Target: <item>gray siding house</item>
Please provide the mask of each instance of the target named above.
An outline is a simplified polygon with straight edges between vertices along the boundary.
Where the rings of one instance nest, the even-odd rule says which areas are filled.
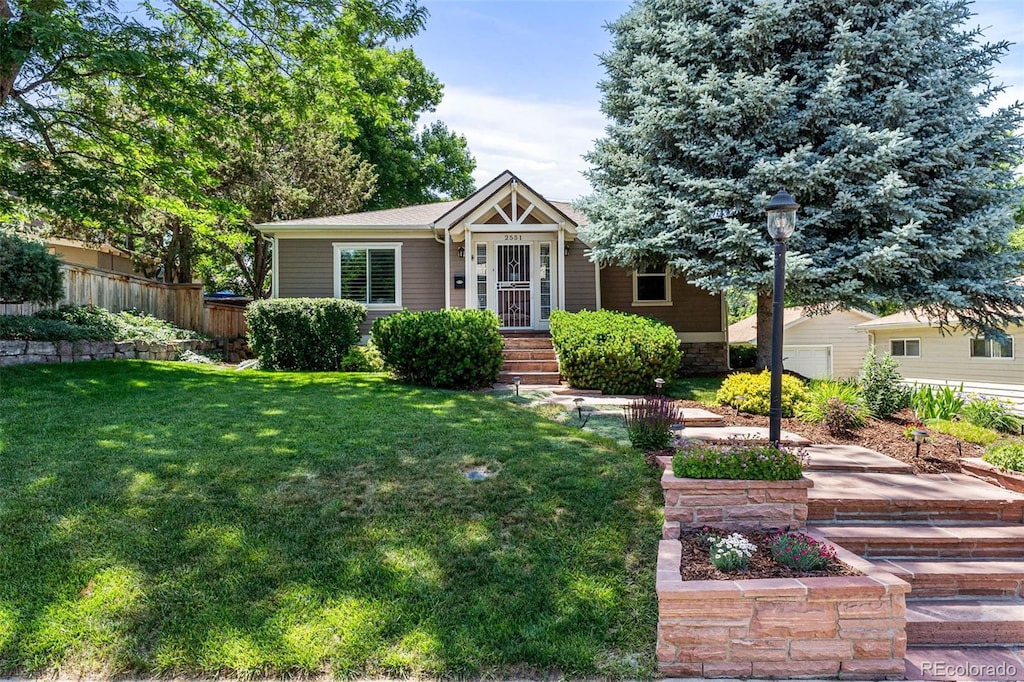
[[[418,311],[463,308],[491,309],[500,317],[502,329],[509,332],[548,331],[551,312],[608,309],[654,317],[674,327],[685,351],[683,370],[696,373],[727,370],[727,314],[723,297],[693,287],[667,269],[599,268],[589,260],[588,247],[577,235],[587,220],[567,203],[547,200],[507,170],[466,199],[392,209],[262,224],[257,227],[273,244],[273,297],[338,297],[360,301],[369,309],[364,335],[374,319],[404,309]]]

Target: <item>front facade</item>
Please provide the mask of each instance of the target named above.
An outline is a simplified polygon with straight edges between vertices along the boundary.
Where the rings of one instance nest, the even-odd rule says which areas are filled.
[[[869,347],[865,334],[854,329],[855,325],[876,319],[876,315],[856,309],[838,310],[824,315],[810,316],[803,307],[787,307],[784,312],[784,368],[812,379],[851,379],[857,376]],[[734,323],[729,328],[729,343],[756,343],[756,315]]]
[[[879,354],[889,353],[898,363],[905,382],[913,384],[950,385],[958,387],[962,384],[965,393],[995,397],[1012,403],[1019,414],[1024,413],[1024,327],[1018,325],[1005,328],[1006,338],[1001,340],[980,338],[959,330],[941,332],[936,324],[924,316],[916,317],[912,313],[902,312],[858,325],[858,329]]]
[[[418,311],[452,308],[490,309],[498,315],[503,330],[510,332],[547,331],[552,310],[580,311],[606,308],[658,318],[674,326],[682,343],[687,369],[694,372],[727,369],[724,298],[693,287],[664,269],[599,268],[588,259],[587,246],[576,235],[586,219],[565,202],[548,201],[507,171],[464,200],[345,215],[265,224],[258,227],[274,243],[273,297],[339,297],[363,302],[369,311],[364,335],[375,318],[403,309]]]

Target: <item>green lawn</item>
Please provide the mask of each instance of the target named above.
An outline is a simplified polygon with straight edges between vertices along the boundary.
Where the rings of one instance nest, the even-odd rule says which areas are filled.
[[[661,519],[656,473],[637,455],[487,395],[410,388],[373,375],[242,372],[180,363],[99,362],[0,369],[0,673],[243,675],[324,673],[337,677],[360,675],[594,675],[643,678],[653,676],[656,615],[654,566]],[[497,473],[483,483],[466,481],[463,471],[482,465]]]
[[[675,399],[692,400],[708,404],[715,404],[715,396],[725,377],[689,377],[687,378],[676,378],[668,385],[667,394]]]

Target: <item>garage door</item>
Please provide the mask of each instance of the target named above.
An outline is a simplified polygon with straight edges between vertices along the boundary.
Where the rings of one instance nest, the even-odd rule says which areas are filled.
[[[831,346],[784,346],[783,353],[785,357],[783,364],[785,369],[798,373],[808,378],[817,379],[831,379]]]

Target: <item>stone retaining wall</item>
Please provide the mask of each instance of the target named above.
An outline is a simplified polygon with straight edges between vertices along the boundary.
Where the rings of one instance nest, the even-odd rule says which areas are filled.
[[[679,373],[683,376],[712,374],[726,372],[728,371],[728,345],[722,342],[708,343],[681,343],[680,347],[683,352],[681,367]]]
[[[676,478],[668,468],[663,474],[661,483],[664,491],[666,527],[697,528],[707,526],[731,530],[754,529],[799,529],[806,527],[808,490],[813,484],[809,479],[803,478],[793,481],[768,481]]]
[[[907,583],[840,548],[836,548],[838,558],[866,575],[818,578],[703,581],[682,581],[680,572],[681,546],[675,539],[660,542],[656,585],[659,602],[657,653],[660,672],[666,676],[705,677],[840,677],[844,679],[902,679],[904,671]]]
[[[0,366],[37,363],[52,363],[75,362],[111,359],[174,360],[180,351],[185,350],[197,351],[215,349],[216,343],[209,341],[184,340],[161,343],[138,341],[115,342],[109,341],[72,341],[51,342],[7,340],[0,342]]]

